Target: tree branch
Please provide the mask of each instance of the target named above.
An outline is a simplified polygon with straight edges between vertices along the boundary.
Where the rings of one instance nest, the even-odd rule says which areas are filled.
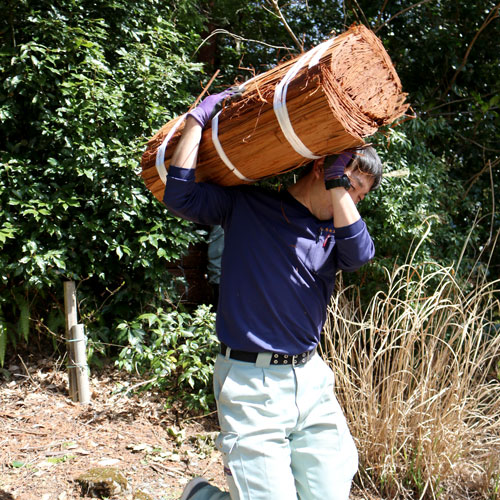
[[[361,13],[367,27],[371,26],[370,25],[364,13],[364,12],[359,5],[357,1],[358,0],[353,0],[357,8]]]
[[[456,131],[452,132],[457,136],[464,141],[471,143],[478,147],[484,151],[499,153],[500,151],[499,149],[496,149],[485,146],[484,145],[479,143],[468,137],[466,137]],[[496,161],[495,164],[497,163]]]
[[[500,159],[496,158],[492,163],[489,159],[480,171],[476,173],[473,177],[466,181],[469,185],[463,197],[465,199],[472,187],[485,172],[489,171],[491,179],[493,176],[492,171],[494,167],[495,167],[500,163]]]
[[[380,22],[382,18],[382,15],[384,11],[386,6],[387,6],[388,0],[384,0],[384,2],[381,8],[377,17],[376,25],[377,23],[377,26]]]
[[[278,49],[284,49],[294,51],[291,47],[283,46],[275,46],[259,40],[249,39],[243,37],[230,32],[224,29],[216,29],[209,34],[200,44],[196,49],[193,54],[193,55],[197,53],[200,48],[212,37],[218,34],[223,34],[228,35],[234,38],[235,40],[240,41],[249,42],[263,45],[271,48]]]
[[[374,33],[376,33],[381,29],[391,22],[392,20],[406,12],[416,7],[434,0],[423,0],[410,6],[400,11],[394,15],[390,17],[388,21],[379,26],[375,29],[374,28]]]
[[[486,18],[481,26],[473,38],[467,49],[461,64],[457,69],[446,89],[443,95],[446,96],[452,87],[456,80],[459,74],[464,67],[469,56],[473,46],[477,40],[482,31],[495,19],[499,17],[499,13],[498,12],[500,8],[500,2],[489,12]]]
[[[278,0],[267,0],[268,3],[271,4],[275,11],[277,16],[281,21],[290,35],[296,46],[300,52],[303,52],[303,46],[298,39],[288,24],[278,5]]]
[[[467,98],[456,99],[451,101],[447,101],[425,110],[424,113],[427,114],[431,115],[433,111],[434,111],[443,107],[449,106],[453,104],[470,101],[474,99],[473,97],[465,97]],[[482,99],[484,99],[490,97],[490,96],[495,94],[494,92],[490,92],[490,93],[478,96]]]

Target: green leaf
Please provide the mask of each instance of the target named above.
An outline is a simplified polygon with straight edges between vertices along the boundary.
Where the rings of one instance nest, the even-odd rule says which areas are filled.
[[[7,222],[0,228],[0,243],[5,243],[7,239],[14,238],[16,233],[16,229],[11,223]]]

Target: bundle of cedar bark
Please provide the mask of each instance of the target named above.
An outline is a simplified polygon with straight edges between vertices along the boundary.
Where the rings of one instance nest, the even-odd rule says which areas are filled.
[[[204,130],[198,157],[196,180],[228,185],[247,183],[288,171],[319,157],[363,145],[364,139],[376,132],[378,128],[391,123],[405,113],[409,105],[405,103],[406,95],[402,90],[401,82],[391,61],[380,40],[367,28],[361,25],[354,25],[349,30],[292,60],[283,63],[243,84],[239,98],[235,100],[226,100],[217,120]],[[163,194],[166,170],[183,128],[185,115],[168,122],[149,142],[141,160],[143,178],[147,186],[160,201]],[[217,126],[214,143],[213,129]]]

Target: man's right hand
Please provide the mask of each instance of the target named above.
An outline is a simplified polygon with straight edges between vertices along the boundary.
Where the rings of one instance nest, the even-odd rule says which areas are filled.
[[[345,169],[350,163],[354,157],[354,152],[350,151],[345,151],[339,154],[326,156],[323,164],[324,174],[324,180],[327,181],[336,178],[341,177],[344,173]]]

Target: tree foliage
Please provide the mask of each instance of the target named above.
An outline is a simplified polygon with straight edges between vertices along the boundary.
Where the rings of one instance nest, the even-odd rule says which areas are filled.
[[[468,248],[460,261],[472,272],[498,273],[499,253],[491,255],[500,224],[494,194],[498,191],[499,112],[498,7],[492,0],[367,1],[295,0],[275,3],[269,0],[179,0],[168,5],[158,0],[60,0],[55,3],[7,0],[1,24],[0,153],[2,161],[0,176],[0,360],[5,349],[7,335],[11,342],[28,338],[31,332],[62,332],[61,283],[66,278],[79,280],[80,313],[95,341],[118,341],[117,326],[175,301],[171,277],[164,266],[201,237],[192,226],[170,215],[151,196],[138,176],[139,162],[146,140],[171,117],[186,110],[215,69],[222,70],[213,90],[263,71],[299,52],[290,30],[305,50],[357,21],[375,29],[394,62],[416,117],[371,137],[389,172],[407,169],[407,176],[386,178],[380,191],[368,197],[360,207],[376,241],[377,259],[353,279],[363,282],[369,299],[382,266],[404,259],[413,240],[429,233],[416,258],[443,263],[460,260],[465,241]]]
[[[305,50],[356,22],[365,24],[374,30],[383,42],[396,67],[412,108],[413,119],[382,131],[368,140],[374,143],[384,161],[386,172],[408,170],[404,177],[387,177],[380,191],[369,196],[360,207],[376,241],[377,259],[372,267],[363,271],[356,279],[376,278],[382,265],[392,266],[395,258],[404,260],[413,240],[427,232],[427,220],[431,225],[430,236],[420,248],[418,258],[443,263],[457,262],[467,241],[467,249],[460,262],[472,272],[479,272],[487,261],[489,272],[498,277],[500,257],[493,252],[500,225],[494,194],[499,191],[500,138],[499,97],[500,66],[497,47],[500,34],[499,5],[492,1],[434,1],[414,2],[398,0],[393,2],[308,0],[303,1],[279,2],[281,12]],[[211,14],[212,27],[219,30],[216,40],[218,63],[235,78],[249,76],[248,68],[259,70],[297,53],[294,45],[271,0],[238,3],[232,10],[227,2],[216,2]],[[254,43],[256,37],[267,45]],[[288,47],[276,50],[270,46]]]
[[[3,332],[7,331],[12,342],[27,337],[29,330],[61,332],[61,302],[62,280],[78,279],[82,316],[94,338],[110,339],[109,333],[119,320],[138,313],[156,298],[175,300],[171,293],[172,278],[166,270],[166,263],[179,257],[191,243],[200,237],[191,225],[167,214],[146,189],[138,176],[140,156],[147,138],[168,119],[190,104],[197,79],[203,78],[201,65],[190,60],[197,38],[195,26],[203,17],[187,16],[185,3],[179,1],[176,8],[165,9],[158,0],[128,2],[119,0],[40,2],[26,1],[9,2],[2,21],[5,41],[1,54],[2,82],[0,98],[1,159],[0,182],[0,303]],[[180,30],[176,24],[178,17],[194,21],[192,31],[187,23]]]

